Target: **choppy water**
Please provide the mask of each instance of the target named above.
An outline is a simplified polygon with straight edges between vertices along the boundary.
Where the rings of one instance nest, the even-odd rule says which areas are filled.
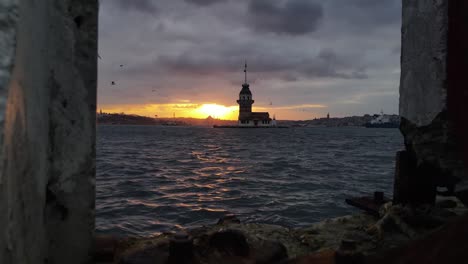
[[[97,158],[97,198],[96,227],[98,232],[126,235],[149,235],[176,228],[197,226],[214,223],[226,212],[236,213],[244,222],[273,223],[296,227],[356,211],[343,202],[346,197],[381,190],[390,195],[392,188],[395,152],[403,148],[403,140],[398,129],[334,128],[245,129],[222,129],[185,127],[126,126],[102,126],[98,127]]]

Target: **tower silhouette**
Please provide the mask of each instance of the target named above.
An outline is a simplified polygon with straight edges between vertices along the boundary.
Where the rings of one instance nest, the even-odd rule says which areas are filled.
[[[252,111],[252,105],[254,102],[251,91],[250,91],[248,82],[247,81],[247,63],[245,62],[244,72],[245,74],[245,79],[243,85],[242,83],[242,88],[239,94],[239,100],[236,101],[239,105],[239,120],[246,120],[250,118]]]

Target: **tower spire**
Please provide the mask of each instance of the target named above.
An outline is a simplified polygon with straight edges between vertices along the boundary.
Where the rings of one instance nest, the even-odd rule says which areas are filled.
[[[245,82],[243,83],[247,83],[247,63],[245,60],[245,66],[244,70],[245,76]]]

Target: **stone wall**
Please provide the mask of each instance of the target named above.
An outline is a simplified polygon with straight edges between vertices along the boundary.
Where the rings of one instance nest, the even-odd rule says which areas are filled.
[[[19,0],[0,0],[0,99],[7,100],[4,129],[3,157],[0,178],[0,263],[84,263],[91,262],[92,239],[94,230],[95,142],[95,118],[97,65],[97,23],[98,5],[97,0]],[[19,15],[19,20],[14,20],[15,10]],[[8,97],[1,93],[8,89]],[[16,53],[14,51],[16,30]]]
[[[455,10],[460,8],[463,4],[463,0],[423,0],[419,1],[403,0],[400,99],[401,132],[404,136],[407,153],[398,157],[405,157],[406,161],[401,162],[414,168],[407,169],[401,168],[400,172],[405,171],[413,180],[398,182],[403,177],[397,176],[397,184],[406,185],[410,183],[410,192],[416,193],[420,192],[427,196],[426,202],[434,199],[436,186],[446,186],[450,192],[455,188],[455,184],[462,186],[467,178],[463,156],[467,151],[466,145],[462,145],[466,137],[460,129],[459,121],[465,120],[468,113],[466,106],[467,95],[460,81],[453,82],[460,74],[452,71],[468,62],[467,57],[459,56],[464,52],[450,46],[451,40],[461,33],[456,31],[452,20],[463,16],[463,12],[456,14]]]

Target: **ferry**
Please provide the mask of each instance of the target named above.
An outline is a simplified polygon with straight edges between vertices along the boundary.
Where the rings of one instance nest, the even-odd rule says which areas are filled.
[[[389,116],[384,114],[382,110],[381,113],[381,114],[369,122],[364,125],[367,128],[399,128],[399,122],[392,120],[391,120]]]

